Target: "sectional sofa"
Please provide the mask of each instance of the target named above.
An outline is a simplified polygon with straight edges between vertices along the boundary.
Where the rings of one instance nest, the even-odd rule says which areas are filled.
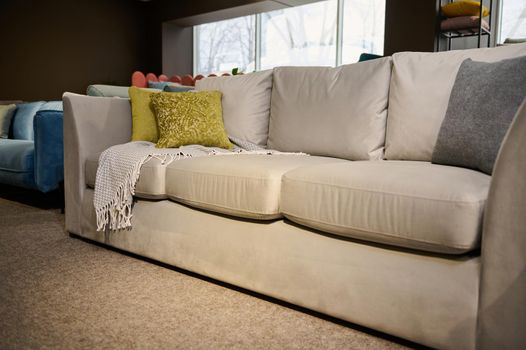
[[[282,151],[302,151],[311,156],[277,155],[267,156],[245,155],[192,158],[173,162],[167,167],[154,158],[143,166],[137,185],[131,230],[98,232],[93,204],[94,186],[99,154],[110,146],[130,141],[132,123],[129,99],[93,97],[64,93],[66,228],[67,232],[112,246],[431,347],[464,349],[504,347],[513,348],[525,344],[526,306],[526,180],[526,156],[526,109],[523,105],[505,139],[492,177],[466,168],[432,164],[430,160],[458,68],[465,58],[487,62],[526,55],[526,44],[505,47],[436,53],[407,52],[380,59],[334,68],[306,67],[282,67],[241,77],[206,78],[197,83],[196,90],[222,90],[224,123],[229,135]]]

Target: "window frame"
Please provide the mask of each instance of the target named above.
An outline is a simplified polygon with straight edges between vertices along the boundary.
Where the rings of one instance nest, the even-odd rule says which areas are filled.
[[[336,67],[343,64],[344,26],[344,12],[345,0],[333,0],[337,2],[336,19],[336,31],[335,36],[336,46],[336,50],[334,66]],[[254,39],[255,45],[253,58],[254,62],[255,71],[261,71],[261,61],[262,29],[262,13],[256,13],[258,14],[248,15],[254,17]],[[192,51],[193,56],[192,61],[193,74],[205,74],[202,72],[198,72],[198,48],[199,34],[198,25],[193,26]],[[384,48],[382,48],[382,56],[383,54]],[[385,20],[384,22],[384,29],[385,27]],[[384,0],[386,3],[388,0]]]

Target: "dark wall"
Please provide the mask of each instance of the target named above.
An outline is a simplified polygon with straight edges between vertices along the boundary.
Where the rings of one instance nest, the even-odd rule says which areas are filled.
[[[3,51],[0,57],[0,75],[2,79],[0,86],[0,99],[44,100],[61,99],[62,93],[66,91],[84,93],[88,85],[94,83],[104,83],[122,85],[129,85],[131,73],[135,70],[148,70],[148,34],[146,30],[149,5],[136,0],[1,0],[0,5],[0,29]]]
[[[384,47],[384,55],[391,55],[396,52],[405,51],[434,51],[435,47],[435,36],[437,24],[437,0],[386,0],[385,42]]]

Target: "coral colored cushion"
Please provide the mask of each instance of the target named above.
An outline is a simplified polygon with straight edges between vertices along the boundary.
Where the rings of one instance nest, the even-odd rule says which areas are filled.
[[[141,87],[147,87],[147,81],[145,76],[142,72],[138,71],[137,71],[132,74],[132,86]]]
[[[195,82],[192,76],[190,75],[186,75],[182,77],[182,79],[181,84],[183,85],[190,86],[194,86],[195,84]]]
[[[466,0],[459,0],[461,1],[456,1],[442,6],[441,8],[444,15],[448,17],[471,16],[476,16],[480,15],[480,2],[476,1]],[[489,16],[489,9],[485,6],[483,6],[483,17]]]
[[[221,92],[217,91],[200,91],[202,92],[160,93],[151,95],[151,101],[156,114],[159,132],[159,139],[155,147],[161,148],[172,147],[176,148],[185,145],[196,144],[213,147],[219,147],[229,149],[233,147],[228,138],[222,119]]]
[[[153,108],[151,104],[151,95],[161,92],[151,91],[131,86],[128,92],[130,97],[132,114],[132,141],[147,141],[155,143],[158,141],[158,133],[156,120]]]
[[[152,81],[156,82],[159,81],[156,75],[152,73],[148,73],[146,76],[146,80],[148,81]]]
[[[176,75],[174,76],[172,76],[169,80],[169,81],[177,83],[181,83],[182,82],[182,78],[180,76]]]

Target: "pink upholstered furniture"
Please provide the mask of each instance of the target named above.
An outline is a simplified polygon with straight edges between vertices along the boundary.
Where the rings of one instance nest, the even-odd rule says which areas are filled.
[[[163,73],[157,77],[154,73],[149,73],[145,74],[139,71],[135,71],[132,75],[131,80],[131,85],[138,87],[148,87],[148,81],[160,82],[164,82],[168,81],[188,86],[194,86],[196,81],[205,78],[205,76],[200,74],[195,76],[195,77],[189,74],[182,76],[176,75],[169,77]],[[217,75],[213,74],[209,74],[208,77],[216,77]],[[232,74],[227,73],[223,73],[222,76],[228,76]]]

